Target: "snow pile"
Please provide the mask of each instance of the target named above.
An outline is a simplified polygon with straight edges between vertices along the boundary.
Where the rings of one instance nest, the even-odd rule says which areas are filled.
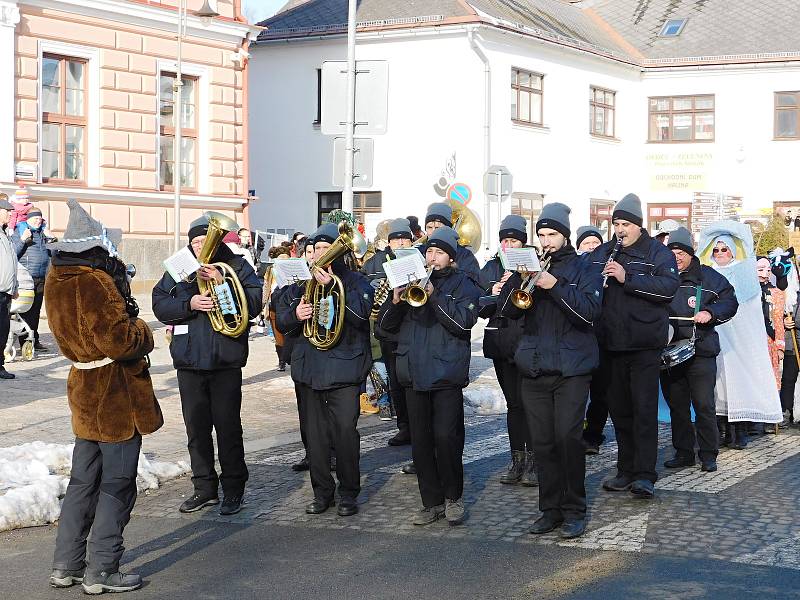
[[[61,501],[67,488],[74,444],[51,444],[38,441],[7,448],[0,448],[0,531],[55,522],[60,515]],[[137,489],[141,491],[157,489],[161,484],[189,472],[189,465],[182,461],[175,463],[152,461],[140,453],[137,477]]]
[[[488,415],[505,414],[507,411],[506,401],[499,387],[480,386],[472,384],[464,390],[464,401],[466,409],[474,414],[483,415]]]

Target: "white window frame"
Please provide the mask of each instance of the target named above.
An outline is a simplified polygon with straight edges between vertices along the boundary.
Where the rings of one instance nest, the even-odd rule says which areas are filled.
[[[198,95],[196,108],[198,153],[197,157],[196,174],[197,179],[195,188],[198,195],[206,195],[210,193],[211,188],[209,176],[210,134],[209,113],[208,108],[210,101],[210,89],[209,72],[207,67],[199,64],[181,62],[181,69],[183,76],[197,77]],[[162,72],[177,73],[177,61],[159,60],[157,65],[156,80],[156,101],[155,112],[157,121],[155,142],[156,150],[156,189],[161,189],[160,168],[161,156],[160,152],[161,118],[159,106],[160,98],[160,79]]]
[[[86,177],[86,186],[90,188],[100,187],[100,72],[99,49],[90,47],[48,40],[38,40],[38,99],[37,104],[38,110],[37,121],[37,159],[38,167],[37,183],[42,183],[42,141],[43,137],[42,84],[43,79],[42,72],[44,54],[55,54],[87,60],[87,74],[89,78],[87,89],[88,96],[84,108],[87,120]]]

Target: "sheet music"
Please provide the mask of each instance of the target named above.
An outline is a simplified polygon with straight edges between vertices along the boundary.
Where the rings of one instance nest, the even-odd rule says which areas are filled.
[[[396,259],[402,258],[413,255],[413,253],[421,254],[417,248],[399,248],[393,251]]]
[[[165,269],[171,276],[175,282],[184,281],[188,280],[191,276],[199,270],[201,266],[192,252],[189,247],[184,247],[177,252],[163,261],[163,265]]]
[[[516,272],[520,270],[530,272],[537,272],[541,270],[540,262],[535,248],[524,248],[506,248],[500,251],[501,262],[507,271]]]
[[[382,263],[383,268],[387,275],[391,288],[396,288],[406,286],[410,282],[421,280],[427,281],[428,276],[422,256],[417,250],[415,253],[404,257]]]
[[[276,283],[280,287],[300,281],[305,281],[310,280],[312,276],[304,258],[289,258],[287,259],[277,260],[273,263],[272,268]]]

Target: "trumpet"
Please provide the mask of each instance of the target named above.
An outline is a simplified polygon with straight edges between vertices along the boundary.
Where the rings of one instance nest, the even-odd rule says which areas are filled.
[[[526,272],[523,277],[523,281],[520,289],[513,290],[510,295],[510,299],[514,306],[522,310],[527,310],[531,308],[533,304],[533,291],[542,274],[549,271],[552,258],[547,251],[541,256],[541,270],[533,275]]]
[[[421,285],[421,280],[418,280],[410,283],[409,284],[402,293],[400,297],[401,300],[407,302],[411,307],[418,308],[426,304],[428,299],[428,295],[423,285]],[[428,281],[434,267],[428,267],[425,281]]]

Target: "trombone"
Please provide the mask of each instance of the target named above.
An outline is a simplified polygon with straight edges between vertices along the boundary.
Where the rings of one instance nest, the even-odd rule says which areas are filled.
[[[549,271],[552,257],[547,251],[542,256],[541,267],[540,271],[532,275],[526,271],[523,274],[523,279],[520,289],[513,290],[510,295],[510,299],[514,306],[522,310],[527,310],[531,308],[533,304],[533,291],[542,274]]]

